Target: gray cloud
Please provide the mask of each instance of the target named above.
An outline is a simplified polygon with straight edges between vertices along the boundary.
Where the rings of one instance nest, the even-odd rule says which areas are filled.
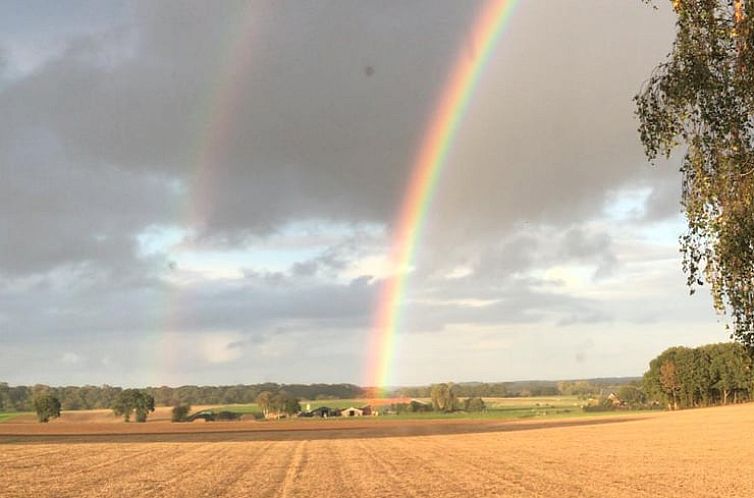
[[[427,0],[408,3],[329,1],[315,3],[173,0],[118,2],[111,11],[86,0],[64,10],[33,2],[9,17],[0,12],[0,292],[0,343],[13,359],[0,365],[0,378],[10,377],[22,362],[53,378],[62,372],[72,381],[119,381],[112,372],[129,370],[122,357],[139,358],[143,367],[156,339],[172,332],[181,350],[197,362],[196,370],[214,379],[236,379],[224,363],[249,376],[263,376],[283,358],[292,364],[291,378],[304,376],[306,362],[323,358],[358,370],[381,280],[363,260],[384,253],[414,159],[456,56],[478,57],[468,30],[481,3]],[[678,208],[677,167],[648,168],[637,139],[631,97],[672,41],[672,15],[630,2],[593,2],[521,2],[485,70],[455,139],[427,217],[404,315],[411,340],[461,327],[482,328],[537,327],[573,333],[592,326],[660,322],[663,311],[631,296],[613,303],[540,274],[555,266],[580,265],[591,269],[590,286],[609,289],[615,280],[634,278],[615,231],[601,220],[612,193],[639,186],[652,188],[642,218],[626,222],[626,231],[671,218]],[[238,279],[209,278],[189,265],[166,243],[146,255],[139,236],[181,228],[182,247],[228,253],[258,249],[279,253],[277,270],[249,264]],[[359,381],[333,366],[316,379]],[[322,228],[320,234],[290,235],[291,227],[308,224]],[[162,382],[130,371],[122,374],[129,382]],[[177,382],[197,376],[174,365]],[[40,9],[58,21],[49,24],[37,16]],[[673,312],[682,316],[685,304],[677,304]],[[281,256],[299,249],[304,256]]]

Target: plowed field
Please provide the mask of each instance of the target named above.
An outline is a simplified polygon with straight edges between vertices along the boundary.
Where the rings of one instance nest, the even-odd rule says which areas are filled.
[[[51,431],[64,424],[52,424],[34,434],[30,424],[0,424],[0,497],[98,497],[145,496],[164,497],[413,497],[742,497],[754,497],[754,404],[671,413],[656,413],[630,418],[602,418],[538,422],[432,421],[327,421],[183,425],[193,432],[157,431],[158,426],[179,427],[168,423],[143,424],[152,432],[141,434],[98,431],[77,435],[69,431]]]

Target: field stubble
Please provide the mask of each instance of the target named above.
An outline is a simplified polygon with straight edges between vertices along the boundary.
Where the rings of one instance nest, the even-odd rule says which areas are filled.
[[[283,440],[262,436],[257,440],[206,441],[186,439],[180,442],[118,442],[75,440],[61,436],[34,444],[0,443],[0,479],[3,497],[118,497],[122,496],[199,497],[333,497],[337,496],[430,497],[502,496],[516,497],[754,497],[754,478],[747,468],[754,459],[754,404],[672,413],[654,413],[646,417],[614,421],[579,419],[580,425],[567,425],[565,419],[546,424],[527,422],[497,423],[502,432],[452,433],[418,436],[408,428],[399,434],[357,433],[360,437],[306,438]],[[373,431],[390,430],[385,424],[363,421],[376,427]],[[327,430],[323,423],[310,428]]]

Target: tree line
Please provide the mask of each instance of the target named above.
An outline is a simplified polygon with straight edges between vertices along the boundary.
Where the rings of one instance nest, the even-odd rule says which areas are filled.
[[[694,348],[674,347],[666,350],[650,362],[649,369],[644,375],[643,387],[648,398],[671,409],[689,408],[742,402],[751,400],[753,379],[752,358],[746,348],[738,343],[717,343]]]
[[[525,381],[523,382],[509,382],[489,383],[477,382],[453,384],[455,393],[460,397],[517,397],[550,396],[559,394],[556,381]],[[401,387],[396,389],[393,393],[395,397],[422,398],[431,398],[434,385],[423,386]]]
[[[338,399],[356,399],[366,397],[370,390],[351,384],[288,384],[264,383],[262,384],[215,386],[148,387],[139,390],[152,397],[156,406],[249,404],[255,402],[261,393],[284,393],[291,398],[313,400]],[[616,390],[630,382],[634,378],[609,378],[572,381],[517,381],[493,383],[474,382],[453,384],[453,395],[458,398],[521,397],[538,396],[573,395],[589,397]],[[109,385],[97,386],[66,386],[56,387],[40,384],[32,386],[12,386],[0,381],[0,412],[33,411],[35,398],[48,394],[59,400],[62,410],[111,409],[126,389]],[[434,385],[394,388],[387,393],[387,397],[416,398],[431,398]]]
[[[581,380],[551,381],[515,381],[491,383],[477,382],[454,383],[453,388],[456,395],[463,398],[482,397],[534,397],[545,396],[574,395],[586,397],[617,390],[622,386],[630,384],[641,379],[637,377],[621,377],[619,378],[600,378]],[[394,397],[423,398],[431,398],[433,389],[437,384],[426,386],[400,387],[393,392]]]
[[[140,390],[153,398],[155,406],[174,406],[180,404],[210,405],[254,403],[258,395],[263,392],[277,393],[282,391],[293,397],[303,399],[346,399],[363,397],[363,389],[353,384],[291,384],[263,383],[265,384],[214,386],[148,387]],[[99,386],[75,386],[55,387],[39,384],[32,386],[12,386],[0,381],[0,412],[25,411],[34,411],[34,399],[47,393],[60,401],[62,410],[111,409],[120,395],[126,389],[107,385]]]

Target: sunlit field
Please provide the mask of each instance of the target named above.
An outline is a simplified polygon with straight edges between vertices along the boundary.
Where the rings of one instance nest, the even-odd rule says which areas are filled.
[[[567,420],[534,421],[530,420],[486,422],[497,427],[478,427],[473,432],[459,433],[441,421],[404,421],[400,432],[372,418],[359,422],[376,428],[350,437],[346,428],[328,432],[328,422],[315,422],[317,430],[307,432],[304,438],[290,423],[256,423],[260,426],[292,429],[258,434],[256,440],[242,440],[237,433],[197,434],[192,438],[170,441],[140,440],[138,435],[113,443],[112,436],[84,439],[61,436],[16,444],[8,435],[0,436],[0,481],[4,482],[3,497],[109,497],[132,496],[198,497],[202,496],[233,497],[249,496],[268,497],[314,496],[330,497],[345,496],[424,496],[449,497],[486,496],[527,497],[683,497],[687,496],[750,497],[754,492],[754,480],[740,465],[754,459],[754,406],[749,404],[678,412],[646,412],[634,418],[583,418],[570,425]],[[442,431],[433,435],[418,435],[411,428],[439,424]],[[212,424],[189,424],[197,431]],[[455,421],[469,427],[474,421]]]

